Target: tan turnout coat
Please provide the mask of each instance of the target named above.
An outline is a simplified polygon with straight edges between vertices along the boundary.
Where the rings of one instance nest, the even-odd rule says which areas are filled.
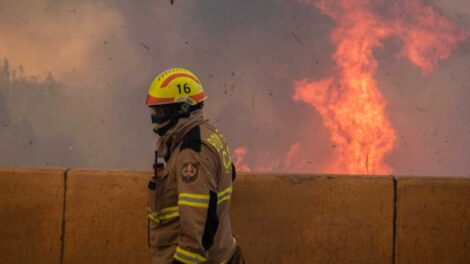
[[[160,137],[157,147],[158,156],[154,165],[156,175],[149,181],[149,242],[152,253],[152,264],[168,264],[176,260],[183,263],[226,263],[234,253],[237,243],[232,234],[229,216],[232,188],[232,179],[234,170],[226,141],[219,131],[202,119],[202,114],[197,112],[188,118],[179,120],[176,126]]]

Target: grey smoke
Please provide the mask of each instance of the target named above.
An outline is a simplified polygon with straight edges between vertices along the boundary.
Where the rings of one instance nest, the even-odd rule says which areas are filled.
[[[169,67],[185,67],[194,71],[201,79],[209,96],[205,115],[227,136],[232,148],[245,145],[249,150],[245,161],[253,167],[267,167],[268,163],[279,169],[291,143],[298,142],[316,146],[309,154],[308,172],[320,172],[333,148],[328,139],[328,132],[323,126],[319,115],[310,106],[291,100],[294,80],[305,78],[320,80],[332,70],[331,54],[335,50],[328,40],[335,23],[315,9],[294,1],[280,0],[247,1],[179,0],[172,4],[168,1],[68,1],[42,0],[17,2],[1,0],[0,8],[0,36],[7,44],[0,44],[0,57],[9,58],[11,70],[23,65],[25,78],[39,74],[37,82],[19,81],[0,84],[0,118],[11,125],[0,129],[0,166],[47,166],[146,169],[151,167],[155,137],[144,102],[148,86],[155,75]],[[470,174],[470,147],[469,96],[470,42],[466,41],[431,76],[423,77],[418,69],[407,61],[394,56],[398,44],[392,39],[382,48],[375,51],[380,63],[378,74],[379,85],[388,103],[387,111],[398,134],[397,147],[386,160],[398,174],[462,176]],[[439,1],[429,2],[462,28],[470,29],[470,4],[465,0]],[[14,89],[15,95],[6,95],[6,86]]]

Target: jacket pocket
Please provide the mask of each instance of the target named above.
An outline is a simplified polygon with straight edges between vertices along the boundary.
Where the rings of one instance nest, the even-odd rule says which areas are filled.
[[[172,245],[176,245],[177,243],[179,232],[178,233],[179,227],[179,221],[163,221],[157,226],[150,221],[149,228],[149,243],[150,247],[155,248]]]

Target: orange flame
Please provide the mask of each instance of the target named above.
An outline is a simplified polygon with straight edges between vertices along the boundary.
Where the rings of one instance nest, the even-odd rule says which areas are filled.
[[[236,170],[240,172],[250,172],[251,170],[251,168],[247,165],[246,165],[244,161],[246,153],[247,155],[248,149],[245,147],[237,147],[233,152],[233,157]]]
[[[334,159],[326,170],[333,173],[343,173],[362,174],[377,173],[381,174],[391,172],[391,168],[384,163],[384,158],[394,147],[396,134],[385,112],[386,102],[379,90],[378,84],[374,78],[378,64],[372,52],[374,48],[381,46],[381,40],[390,36],[397,36],[403,40],[404,46],[399,55],[405,57],[421,68],[423,74],[428,74],[437,68],[438,61],[447,59],[460,42],[468,35],[445,18],[439,15],[430,7],[423,6],[420,0],[407,0],[400,4],[389,4],[385,1],[359,0],[301,0],[300,2],[314,5],[336,22],[337,26],[331,36],[332,41],[336,46],[336,51],[333,56],[337,69],[333,76],[319,81],[300,80],[295,83],[294,100],[301,100],[313,106],[321,115],[325,126],[329,129],[331,142],[336,146]],[[375,10],[385,6],[384,17],[380,16]]]

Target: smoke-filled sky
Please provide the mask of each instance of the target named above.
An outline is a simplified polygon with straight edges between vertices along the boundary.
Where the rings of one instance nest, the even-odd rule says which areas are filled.
[[[39,76],[40,82],[10,81],[9,88],[0,87],[0,117],[8,124],[0,130],[0,166],[36,166],[91,167],[146,169],[151,167],[155,136],[152,131],[148,110],[144,104],[148,87],[154,76],[167,68],[184,67],[193,71],[201,80],[209,96],[205,111],[206,117],[225,134],[232,148],[247,147],[245,163],[254,170],[265,170],[319,173],[328,172],[327,166],[337,150],[316,109],[303,102],[293,100],[295,82],[302,79],[322,80],[335,70],[333,55],[336,49],[329,36],[336,27],[334,20],[312,5],[293,0],[229,1],[201,0],[176,0],[130,1],[118,0],[102,1],[90,0],[76,1],[42,0],[16,1],[0,0],[0,57],[8,60],[10,68],[20,72],[21,65],[26,76]],[[439,68],[425,76],[416,65],[397,55],[403,43],[393,36],[384,40],[381,47],[373,50],[378,63],[376,78],[379,89],[387,103],[385,110],[396,133],[395,147],[383,160],[392,168],[392,174],[414,175],[468,176],[470,172],[470,42],[468,38],[461,42],[448,58],[439,62]],[[466,0],[422,1],[463,30],[470,30],[470,3]],[[304,157],[298,166],[286,166],[286,156],[296,142],[303,146]],[[53,79],[53,88],[46,76],[50,72]],[[384,1],[386,7],[400,1]]]

